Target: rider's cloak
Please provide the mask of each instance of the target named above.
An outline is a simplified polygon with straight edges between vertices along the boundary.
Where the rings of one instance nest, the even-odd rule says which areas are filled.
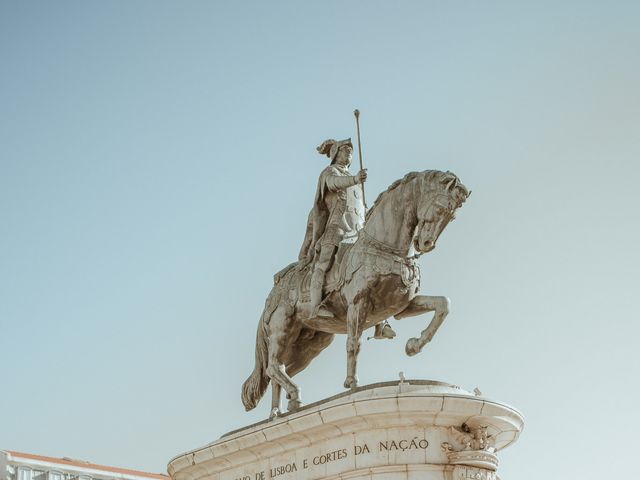
[[[331,244],[337,246],[342,242],[350,243],[355,241],[355,236],[364,222],[364,207],[359,187],[352,181],[352,177],[347,168],[336,165],[330,165],[323,170],[319,176],[314,203],[308,218],[306,233],[299,255],[299,260],[305,265],[312,261],[319,251],[322,244]]]

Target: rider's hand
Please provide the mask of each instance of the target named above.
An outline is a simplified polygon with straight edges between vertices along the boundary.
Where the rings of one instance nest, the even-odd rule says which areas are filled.
[[[364,183],[367,179],[367,169],[362,169],[364,170],[360,170],[357,175],[358,183]]]

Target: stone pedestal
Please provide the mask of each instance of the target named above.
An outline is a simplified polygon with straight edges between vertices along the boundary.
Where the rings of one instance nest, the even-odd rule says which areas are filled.
[[[497,480],[498,452],[515,442],[523,428],[523,417],[518,411],[506,405],[474,395],[457,387],[439,382],[408,380],[369,385],[305,406],[301,410],[229,433],[213,443],[178,456],[169,463],[168,470],[173,480],[309,480],[313,479],[446,480]]]

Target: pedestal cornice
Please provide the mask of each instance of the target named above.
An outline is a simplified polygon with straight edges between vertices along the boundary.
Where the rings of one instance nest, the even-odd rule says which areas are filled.
[[[305,406],[300,410],[269,421],[264,421],[229,433],[208,445],[177,456],[168,464],[168,471],[174,480],[254,480],[279,479],[378,478],[387,467],[398,473],[401,469],[451,471],[457,464],[478,467],[479,474],[488,479],[497,466],[497,453],[517,440],[524,423],[522,415],[510,406],[471,394],[455,386],[437,382],[408,380],[404,382],[388,382],[366,386]],[[478,439],[474,439],[474,432],[482,432]]]

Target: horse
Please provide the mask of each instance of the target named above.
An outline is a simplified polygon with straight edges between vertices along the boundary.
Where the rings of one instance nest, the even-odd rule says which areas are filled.
[[[352,389],[358,386],[357,361],[363,331],[393,316],[397,320],[434,311],[432,320],[419,337],[408,339],[405,349],[407,356],[416,355],[430,341],[448,314],[449,302],[447,297],[419,295],[420,274],[417,257],[434,249],[441,233],[454,218],[455,212],[471,194],[454,173],[434,170],[409,173],[382,192],[366,215],[366,221],[355,242],[340,248],[327,278],[323,303],[334,314],[334,318],[309,318],[308,289],[311,266],[301,262],[292,264],[274,277],[274,285],[267,299],[258,326],[256,338],[255,368],[242,387],[242,401],[247,411],[254,408],[272,381],[272,403],[270,419],[281,414],[280,405],[281,388],[289,399],[287,411],[295,411],[302,407],[300,389],[291,378],[306,368],[313,359],[332,342],[335,334],[347,334],[347,374],[343,387]]]

